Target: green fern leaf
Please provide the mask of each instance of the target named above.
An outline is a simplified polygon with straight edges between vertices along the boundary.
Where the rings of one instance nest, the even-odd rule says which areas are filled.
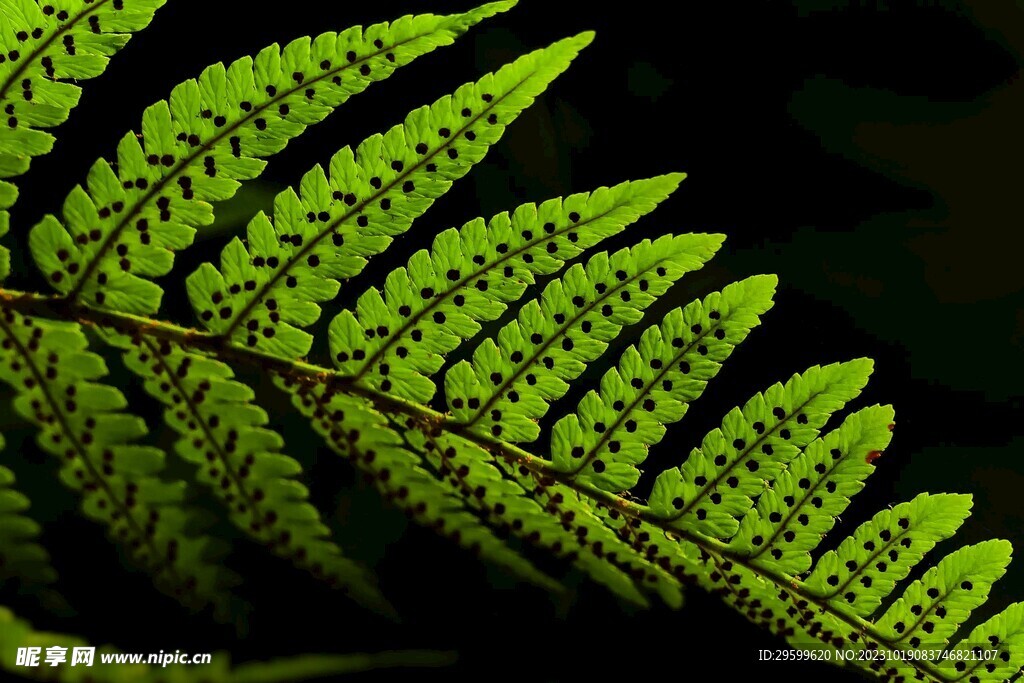
[[[27,172],[32,158],[48,153],[54,144],[54,136],[44,130],[64,122],[78,102],[81,92],[77,82],[98,76],[104,71],[111,57],[127,43],[131,33],[143,30],[166,0],[134,0],[126,5],[122,2],[74,0],[54,5],[41,5],[34,0],[11,0],[0,6],[0,108],[4,112],[0,129],[0,178],[11,178]],[[7,232],[10,209],[16,201],[17,191],[13,184],[0,179],[0,239]],[[0,246],[0,283],[9,275],[9,252]]]
[[[285,380],[278,383],[293,396],[293,402],[303,415],[311,419],[313,426],[331,448],[357,466],[391,503],[403,510],[416,522],[431,528],[490,562],[536,585],[556,589],[558,584],[510,547],[476,516],[467,512],[465,502],[421,466],[421,460],[388,424],[386,418],[370,406],[365,399],[335,391],[322,384],[309,386]]]
[[[723,291],[669,313],[660,324],[645,331],[638,345],[629,347],[619,360],[618,368],[611,368],[601,380],[600,391],[591,391],[580,402],[577,414],[564,417],[554,425],[551,448],[553,467],[575,478],[613,492],[625,491],[638,483],[640,472],[637,467],[646,457],[648,448],[663,439],[666,424],[681,420],[691,402],[697,399],[734,349],[760,321],[760,317],[770,308],[777,280],[774,276],[760,276],[729,285]]]
[[[59,3],[60,8],[30,0],[10,0],[0,7],[0,105],[3,109],[5,124],[0,130],[0,178],[9,178],[26,172],[32,158],[50,152],[55,138],[43,129],[52,128],[64,122],[78,102],[82,91],[74,82],[98,77],[105,69],[110,58],[128,42],[131,33],[144,29],[166,0],[134,0],[128,3],[81,0]]]
[[[1024,603],[1014,603],[1002,612],[976,627],[955,647],[950,649],[949,658],[943,660],[939,671],[949,680],[964,680],[980,683],[999,683],[1016,679],[1024,665]],[[987,657],[986,650],[995,650],[999,653],[991,659],[986,658],[972,659],[982,653]]]
[[[196,519],[183,508],[184,483],[163,482],[159,477],[165,456],[159,449],[131,443],[147,432],[143,420],[123,411],[128,404],[120,390],[97,382],[107,374],[102,358],[87,351],[87,340],[77,324],[32,319],[7,309],[0,316],[0,379],[15,389],[14,411],[40,428],[38,446],[61,460],[61,480],[82,495],[85,515],[108,526],[111,537],[122,543],[133,562],[153,574],[158,587],[195,610],[213,603],[220,618],[228,617],[229,603],[222,589],[234,578],[209,561],[217,547],[207,538],[190,534]]]
[[[149,107],[143,115],[141,140],[131,132],[119,144],[116,167],[101,158],[90,171],[87,190],[79,186],[67,198],[63,211],[66,227],[54,216],[47,216],[30,234],[30,248],[41,271],[68,300],[142,315],[158,310],[163,290],[149,279],[167,274],[172,269],[174,252],[191,245],[196,228],[213,222],[211,203],[232,197],[242,181],[258,177],[268,158],[353,95],[421,55],[448,43],[475,23],[512,5],[501,1],[461,15],[405,17],[391,23],[296,40],[282,49],[273,44],[254,57],[209,67],[199,77],[176,86],[169,99]]]
[[[56,580],[56,573],[50,564],[49,554],[37,541],[41,528],[35,521],[23,514],[30,506],[29,499],[14,488],[15,474],[5,467],[0,467],[0,586],[6,581],[14,579],[26,584],[42,584],[51,583]],[[0,451],[3,447],[3,439],[0,435]]]
[[[507,475],[517,480],[550,513],[564,523],[567,519],[582,548],[577,566],[627,600],[643,605],[649,604],[646,598],[638,599],[640,592],[653,589],[668,606],[677,609],[682,606],[683,597],[678,578],[651,558],[637,552],[631,527],[618,535],[596,514],[590,501],[581,497],[578,493],[554,480],[511,465],[502,464]],[[619,571],[613,573],[601,563],[610,564]]]
[[[222,253],[220,271],[207,262],[187,280],[190,300],[206,327],[238,344],[289,357],[305,356],[313,338],[301,329],[310,326],[320,317],[320,304],[337,296],[339,281],[359,273],[369,257],[381,252],[459,178],[466,174],[501,136],[504,130],[569,64],[593,36],[583,34],[532,53],[432,104],[412,112],[403,124],[363,141],[355,151],[346,147],[332,158],[329,178],[318,165],[304,178],[298,194],[289,189],[276,198],[274,223],[261,213],[248,227],[249,250],[236,238]]]
[[[752,499],[764,490],[766,481],[771,482],[805,445],[814,439],[831,414],[858,395],[866,383],[872,368],[871,360],[863,359],[824,367],[816,366],[790,379],[785,385],[777,384],[750,399],[741,409],[735,408],[726,416],[721,427],[708,434],[681,467],[669,469],[657,476],[650,501],[651,511],[678,527],[692,529],[716,537],[730,537],[738,531],[738,519],[752,506]]]
[[[729,560],[704,553],[702,561],[704,568],[701,584],[717,595],[754,623],[783,638],[797,649],[819,649],[823,647],[854,651],[871,650],[879,643],[863,633],[864,624],[852,625],[834,613],[820,609],[818,605],[808,600],[793,587],[766,580],[757,572]],[[875,662],[869,655],[859,664],[866,667]]]
[[[110,336],[107,340],[128,351],[124,356],[126,366],[143,380],[144,390],[165,406],[165,420],[180,436],[175,448],[180,457],[196,466],[196,479],[211,489],[227,508],[232,522],[251,537],[301,568],[349,593],[352,597],[373,610],[392,616],[393,611],[367,570],[345,556],[329,537],[330,531],[308,499],[308,490],[294,478],[303,470],[297,461],[281,452],[284,442],[279,434],[267,428],[268,414],[253,403],[254,391],[234,379],[230,367],[216,360],[183,350],[179,345],[143,337],[135,340]]]
[[[18,195],[17,188],[12,184],[4,181],[0,181],[0,241],[9,232],[10,224],[10,215],[8,209],[12,207],[16,200]],[[0,285],[10,273],[11,266],[10,251],[6,247],[0,246]]]
[[[1008,541],[993,540],[961,548],[945,557],[934,567],[928,570],[921,579],[910,584],[896,602],[889,607],[877,623],[878,630],[893,640],[905,643],[914,650],[920,647],[945,649],[949,639],[967,619],[973,610],[984,603],[992,586],[1005,572],[1012,553],[1012,547]]]
[[[730,545],[738,552],[746,553],[764,567],[796,575],[807,571],[811,565],[810,553],[835,523],[836,519],[849,504],[850,498],[863,488],[864,480],[874,471],[873,456],[885,450],[891,439],[891,428],[894,415],[892,408],[875,406],[850,414],[839,428],[808,445],[758,498],[756,509],[749,510],[740,523],[740,528]]]
[[[486,514],[488,520],[509,532],[560,557],[569,558],[580,570],[624,599],[641,606],[650,605],[632,577],[638,574],[642,580],[650,573],[663,580],[658,569],[633,556],[633,549],[609,532],[600,522],[574,504],[572,492],[550,491],[556,484],[532,476],[528,471],[512,472],[512,465],[504,468],[514,478],[508,478],[484,449],[457,436],[442,433],[431,437],[426,452],[442,477],[472,505]],[[666,591],[666,601],[677,607],[681,605],[682,597],[677,583],[668,576],[669,587]],[[612,561],[618,555],[624,559]]]
[[[431,250],[416,252],[406,266],[390,272],[383,293],[373,287],[361,296],[354,312],[344,311],[332,321],[329,334],[331,351],[339,370],[364,384],[414,401],[429,402],[436,388],[429,378],[441,368],[444,356],[480,330],[480,322],[496,319],[510,303],[520,299],[536,276],[554,273],[585,250],[617,232],[653,209],[675,190],[684,175],[673,174],[547,201],[539,205],[527,204],[486,221],[477,218],[458,230],[449,229],[435,237]]]
[[[911,501],[880,512],[844,540],[837,549],[821,556],[805,583],[809,589],[830,603],[841,605],[863,616],[871,614],[881,602],[937,542],[950,537],[968,516],[972,501],[969,495],[939,494],[920,494]]]
[[[546,413],[549,402],[563,395],[568,388],[567,381],[577,378],[587,363],[597,358],[625,325],[638,322],[644,309],[685,273],[698,269],[715,253],[724,238],[719,235],[692,234],[662,237],[610,255],[602,252],[589,260],[585,268],[578,263],[546,287],[539,300],[530,301],[521,310],[516,320],[503,327],[494,340],[487,339],[474,351],[472,362],[462,361],[451,368],[444,378],[447,400],[460,430],[498,436],[509,442],[533,441],[540,432],[536,421]]]

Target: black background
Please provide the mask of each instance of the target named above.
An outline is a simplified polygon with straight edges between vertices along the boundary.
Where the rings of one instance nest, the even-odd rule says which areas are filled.
[[[752,273],[773,272],[782,279],[776,307],[733,357],[699,403],[650,456],[643,488],[653,473],[677,463],[732,405],[810,365],[869,355],[877,360],[874,380],[857,404],[894,403],[898,414],[895,438],[865,492],[858,496],[830,543],[875,511],[926,490],[974,493],[976,511],[957,538],[938,550],[1000,536],[1022,548],[1020,429],[1024,324],[1021,270],[1024,12],[1010,2],[853,2],[810,0],[686,3],[523,0],[514,11],[486,22],[456,44],[428,55],[353,100],[274,159],[260,184],[220,211],[225,220],[178,260],[177,274],[191,272],[279,190],[340,148],[399,122],[406,113],[524,52],[582,30],[597,29],[597,40],[507,134],[481,165],[447,195],[376,266],[345,288],[342,304],[441,229],[532,201],[672,171],[691,174],[677,194],[609,248],[668,232],[715,231],[730,237],[713,264],[669,293],[674,307]],[[253,604],[246,636],[186,614],[150,588],[144,576],[126,571],[99,527],[75,518],[76,497],[55,482],[54,463],[33,450],[30,434],[5,415],[0,424],[11,442],[3,461],[15,469],[43,522],[67,603],[56,618],[34,596],[4,596],[8,604],[43,628],[83,634],[129,651],[227,650],[238,660],[309,651],[368,651],[405,647],[456,649],[463,659],[446,677],[521,676],[557,681],[592,676],[706,673],[740,679],[767,673],[798,680],[860,677],[811,665],[757,663],[757,650],[782,645],[716,601],[693,590],[683,611],[633,613],[586,581],[567,577],[576,592],[568,604],[554,605],[545,594],[511,580],[386,508],[269,392],[262,392],[294,455],[308,467],[313,495],[353,554],[373,564],[405,620],[399,627],[369,617],[234,535],[228,565],[247,576],[238,593]],[[23,245],[28,227],[59,203],[99,155],[111,155],[121,134],[138,126],[141,110],[211,62],[252,54],[270,43],[419,12],[468,10],[464,0],[258,3],[235,0],[171,0],[144,36],[135,38],[99,81],[91,82],[52,154],[33,163],[7,244]],[[981,616],[1024,596],[1024,565],[1011,568]],[[180,284],[170,280],[166,314],[187,323]],[[156,439],[170,443],[153,406],[131,392],[133,404],[150,417]],[[36,286],[26,265],[12,284]],[[569,410],[581,394],[577,391],[552,412]]]

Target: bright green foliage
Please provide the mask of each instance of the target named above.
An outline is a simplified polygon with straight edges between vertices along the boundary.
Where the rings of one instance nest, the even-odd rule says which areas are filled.
[[[143,115],[141,138],[129,132],[118,146],[116,169],[102,158],[91,168],[86,189],[78,185],[64,202],[64,223],[50,215],[32,230],[29,243],[37,264],[58,291],[74,300],[119,311],[146,314],[158,310],[163,292],[151,279],[170,272],[175,252],[191,245],[196,228],[213,222],[211,202],[231,198],[242,181],[257,177],[267,164],[263,159],[274,154],[353,95],[421,55],[450,42],[471,25],[511,6],[507,2],[490,4],[469,13],[445,17],[426,15],[294,41],[282,49],[273,44],[254,57],[209,67],[195,80],[187,80],[174,89],[169,100],[150,106]]]
[[[1024,603],[1019,602],[1011,605],[1005,610],[975,628],[956,646],[951,649],[951,659],[942,662],[940,670],[946,677],[953,679],[976,681],[980,683],[992,683],[1010,680],[1017,676],[1024,665]],[[978,649],[986,650],[993,649],[999,651],[996,657],[986,661],[962,661],[967,657],[974,655]]]
[[[877,608],[883,598],[891,593],[896,582],[903,579],[909,572],[937,542],[952,536],[969,514],[971,498],[965,495],[941,494],[937,495],[921,494],[911,501],[880,512],[844,540],[835,551],[828,552],[819,559],[806,582],[810,589],[831,603],[841,604],[860,615],[869,615]]]
[[[910,584],[899,599],[887,609],[877,623],[880,631],[913,647],[919,646],[945,648],[949,638],[977,607],[984,603],[993,583],[1003,575],[1010,560],[1012,548],[1007,541],[993,540],[962,548],[945,557],[934,567],[928,570],[921,579]]]
[[[431,250],[416,252],[405,267],[390,272],[382,292],[372,287],[361,296],[354,312],[344,311],[332,321],[329,337],[332,355],[340,371],[372,387],[423,403],[431,399],[436,388],[429,378],[441,368],[444,356],[480,330],[480,322],[495,320],[509,304],[520,299],[537,277],[554,273],[576,256],[649,212],[675,190],[684,175],[672,174],[647,180],[637,181],[536,204],[525,204],[508,213],[469,222],[460,229],[445,230],[435,238]]]
[[[14,675],[27,676],[35,680],[65,683],[290,683],[319,677],[336,676],[368,670],[395,667],[435,667],[450,665],[454,659],[449,653],[425,651],[397,651],[374,654],[326,655],[307,655],[262,662],[254,662],[231,668],[230,654],[220,652],[212,654],[210,663],[205,665],[164,667],[159,665],[137,664],[101,664],[101,655],[117,655],[117,650],[109,646],[97,647],[93,665],[24,667],[16,664],[18,648],[33,647],[47,648],[56,645],[68,648],[68,663],[74,647],[89,647],[85,640],[73,635],[37,631],[4,606],[0,608],[0,669]]]
[[[865,479],[874,471],[872,454],[880,454],[889,444],[894,416],[892,408],[875,406],[850,414],[839,428],[812,442],[787,467],[759,497],[755,509],[748,510],[731,545],[738,551],[759,559],[762,566],[796,575],[807,571],[811,565],[810,553],[833,526],[836,519],[850,503],[850,498],[863,488]]]
[[[559,75],[593,36],[584,33],[532,53],[428,106],[413,111],[402,124],[362,142],[355,151],[346,147],[332,158],[329,177],[319,165],[304,177],[298,194],[289,189],[276,198],[273,223],[262,213],[248,227],[248,248],[237,238],[222,252],[220,272],[207,263],[188,279],[189,296],[205,327],[239,344],[287,357],[305,356],[313,338],[303,330],[320,318],[319,303],[332,300],[338,293],[339,281],[357,274],[370,256],[381,252],[459,178],[466,174],[501,136],[505,128]]]
[[[590,361],[596,359],[625,326],[640,321],[643,310],[685,273],[699,268],[715,253],[724,238],[720,235],[689,234],[663,237],[612,254],[602,253],[590,259],[585,267],[579,264],[570,268],[562,279],[550,282],[539,299],[528,302],[521,310],[516,320],[503,327],[494,340],[485,340],[473,353],[472,362],[464,361],[454,366],[445,377],[446,396],[453,415],[462,427],[512,442],[533,441],[540,431],[536,421],[546,413],[549,402],[559,398]]]
[[[79,101],[82,89],[75,83],[99,76],[105,69],[111,57],[127,43],[131,34],[146,27],[166,0],[130,0],[126,2],[75,0],[42,4],[34,0],[9,0],[0,5],[0,108],[4,112],[0,129],[0,179],[17,177],[27,171],[32,158],[48,153],[53,146],[54,136],[44,130],[62,124]],[[0,180],[0,239],[8,231],[9,210],[18,196],[14,184]],[[9,251],[0,246],[0,282],[9,274]]]
[[[128,404],[120,390],[98,382],[108,373],[101,357],[86,350],[87,341],[78,324],[38,320],[7,310],[0,314],[0,379],[16,391],[13,407],[16,413],[39,428],[38,445],[61,461],[60,477],[66,485],[82,494],[85,515],[108,526],[111,537],[121,542],[134,563],[150,572],[159,588],[196,610],[212,602],[222,617],[227,615],[228,602],[222,589],[232,578],[209,561],[214,550],[209,539],[193,535],[185,530],[196,522],[183,506],[185,482],[165,482],[159,476],[164,464],[164,453],[156,448],[132,443],[148,432],[142,419],[123,411]]]
[[[800,451],[814,439],[831,414],[858,395],[866,383],[872,367],[871,360],[861,360],[821,367],[816,366],[790,379],[785,385],[777,384],[751,398],[741,409],[735,408],[726,415],[721,428],[713,430],[703,440],[699,449],[694,449],[684,464],[661,473],[656,480],[650,502],[652,511],[678,528],[691,528],[716,537],[730,537],[738,530],[738,519],[752,506],[752,499],[764,490],[764,482],[773,480]]]
[[[285,442],[279,434],[267,428],[268,415],[254,403],[254,390],[235,380],[229,366],[212,358],[183,350],[178,344],[141,337],[134,342],[124,337],[110,341],[125,350],[125,365],[142,380],[146,391],[165,406],[165,420],[181,437],[176,444],[177,455],[196,466],[196,480],[209,487],[224,504],[234,525],[302,569],[349,593],[355,599],[378,612],[391,613],[391,609],[365,568],[344,557],[339,547],[329,539],[330,531],[308,500],[308,489],[294,478],[303,471],[297,461],[281,452]]]
[[[0,130],[0,178],[10,178],[26,172],[33,157],[49,153],[55,138],[43,129],[52,128],[64,122],[78,102],[82,90],[74,82],[94,78],[104,71],[110,58],[128,42],[130,34],[146,27],[166,0],[130,0],[126,2],[71,0],[49,4],[30,0],[7,0],[0,8],[0,105],[3,109],[5,125]]]
[[[50,583],[56,580],[56,573],[50,565],[49,553],[36,541],[41,529],[35,521],[23,514],[31,506],[28,498],[14,488],[15,478],[13,472],[0,465],[0,585],[12,579],[28,584],[41,584]],[[4,444],[2,436],[0,436],[0,451]]]
[[[867,358],[811,368],[735,407],[678,465],[658,474],[647,504],[635,495],[643,464],[771,307],[777,278],[758,274],[664,314],[610,365],[601,357],[681,276],[701,268],[721,246],[722,235],[672,235],[576,260],[650,211],[674,191],[684,176],[674,173],[533,204],[445,231],[331,322],[326,340],[337,371],[299,361],[314,348],[310,329],[341,289],[482,158],[511,122],[563,72],[592,37],[588,32],[532,53],[408,116],[402,124],[342,151],[276,198],[273,218],[260,214],[221,253],[220,268],[205,263],[185,283],[203,332],[143,317],[158,310],[163,291],[154,281],[212,218],[212,205],[264,170],[265,160],[352,95],[513,3],[499,2],[450,18],[426,15],[267,48],[255,58],[211,67],[144,113],[141,133],[121,140],[116,166],[101,159],[65,202],[63,223],[49,216],[30,234],[31,253],[61,296],[0,292],[0,379],[16,389],[15,411],[40,429],[39,446],[61,459],[61,478],[83,495],[85,514],[107,525],[128,556],[153,575],[159,587],[192,608],[229,609],[223,590],[232,579],[215,568],[211,541],[194,535],[183,483],[165,480],[162,451],[140,443],[147,426],[126,411],[126,397],[106,384],[103,359],[89,351],[81,323],[91,325],[163,408],[180,456],[223,504],[230,521],[273,552],[381,612],[389,609],[369,572],[342,555],[298,478],[301,471],[249,386],[235,378],[235,363],[263,371],[328,443],[407,516],[532,584],[559,593],[567,576],[538,569],[522,551],[546,551],[635,606],[682,606],[684,581],[705,588],[795,647],[869,654],[923,648],[950,651],[953,661],[856,659],[853,665],[898,680],[1003,681],[1017,676],[1024,661],[1024,603],[1011,606],[951,645],[1010,561],[1010,544],[994,540],[955,550],[903,588],[897,586],[938,542],[951,537],[970,512],[969,496],[924,494],[878,513],[842,541],[821,546],[890,444],[894,412],[889,406],[863,406],[826,432],[826,423],[861,393],[873,366]],[[0,99],[13,98],[19,124],[0,131],[0,178],[22,169],[53,142],[42,129],[64,119],[78,95],[62,78],[95,76],[129,32],[146,24],[159,0],[54,0],[55,11],[83,14],[23,40],[44,50],[25,63],[34,80],[22,87],[0,61]],[[0,467],[0,564],[8,574],[47,573],[47,558],[8,471]],[[229,670],[225,657],[200,674],[210,681],[273,681],[432,658],[396,655],[312,658]],[[553,421],[549,453],[527,453],[519,445],[537,441],[550,405],[593,376],[576,410]],[[34,671],[101,680],[151,680],[146,668]],[[0,651],[44,637],[0,610]],[[46,6],[14,0],[0,8],[0,43],[10,40],[11,24]],[[430,408],[448,355],[465,354],[444,374],[445,413]],[[0,180],[0,237],[18,192]],[[192,681],[189,668],[160,673],[170,681]],[[496,329],[472,350],[466,346],[489,323]],[[68,28],[73,48],[44,36]],[[0,279],[9,271],[8,254],[0,250]]]
[[[387,422],[385,417],[371,407],[365,400],[326,389],[322,384],[312,388],[289,382],[282,382],[282,386],[293,394],[293,404],[305,415],[311,418],[314,429],[323,436],[330,447],[359,467],[388,500],[405,511],[418,522],[435,530],[487,560],[536,585],[554,587],[553,581],[507,545],[474,515],[465,511],[463,500],[420,466],[421,459]],[[359,428],[345,428],[346,424],[359,425]]]
[[[621,357],[617,368],[610,369],[602,378],[599,392],[591,391],[581,401],[576,415],[567,416],[556,423],[553,430],[551,450],[554,467],[605,490],[619,492],[634,487],[641,474],[637,467],[646,457],[648,448],[662,440],[666,425],[681,420],[691,402],[698,398],[726,359],[771,306],[777,279],[772,276],[758,276],[730,285],[720,292],[669,313],[660,324],[645,331],[637,344],[628,348]]]

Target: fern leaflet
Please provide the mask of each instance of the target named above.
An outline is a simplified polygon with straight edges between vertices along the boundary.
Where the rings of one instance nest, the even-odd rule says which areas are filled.
[[[366,400],[332,390],[321,384],[307,385],[282,379],[281,386],[292,393],[295,406],[306,416],[311,418],[314,429],[323,436],[330,447],[358,467],[389,501],[405,511],[412,519],[444,535],[454,542],[532,583],[557,591],[559,585],[511,548],[475,515],[466,512],[462,498],[439,483],[431,473],[420,467],[421,460],[390,426],[384,416],[374,409]],[[343,429],[345,420],[361,426],[357,429]]]
[[[258,177],[270,157],[346,100],[421,55],[445,44],[480,20],[511,7],[506,1],[455,16],[408,16],[394,22],[295,40],[283,49],[273,44],[254,57],[209,67],[195,80],[187,80],[174,89],[169,100],[150,106],[143,115],[141,139],[129,132],[118,146],[116,167],[101,158],[91,169],[86,189],[77,186],[64,202],[64,225],[53,215],[46,218],[30,233],[30,248],[39,268],[68,300],[144,315],[158,310],[163,291],[149,279],[167,274],[172,269],[174,252],[188,247],[197,228],[213,222],[211,202],[231,198],[242,181]]]
[[[195,610],[213,603],[220,618],[226,618],[230,605],[222,589],[234,579],[210,562],[215,548],[207,538],[192,535],[188,528],[195,525],[191,514],[183,507],[184,483],[163,482],[158,476],[163,467],[164,453],[158,449],[131,443],[147,432],[144,421],[123,411],[128,401],[116,388],[97,382],[107,373],[102,358],[87,351],[87,341],[78,324],[34,319],[7,309],[0,314],[0,379],[17,391],[13,410],[39,428],[38,446],[61,460],[61,480],[82,495],[85,515],[108,526],[110,535],[123,544],[131,560],[154,575],[158,587]]]
[[[37,541],[41,528],[35,521],[23,514],[30,506],[29,499],[14,488],[15,476],[9,469],[0,466],[0,585],[9,580],[17,580],[25,584],[43,584],[55,582],[57,574],[50,564],[49,554]],[[0,451],[4,444],[2,436],[0,436]]]
[[[790,379],[785,385],[777,384],[751,398],[742,409],[736,408],[726,416],[721,427],[708,434],[681,467],[662,472],[656,479],[650,502],[654,514],[680,528],[685,526],[716,537],[731,537],[738,529],[737,517],[745,513],[752,503],[752,497],[764,491],[764,481],[770,481],[816,436],[831,414],[858,395],[866,382],[872,366],[870,361],[861,360],[815,368]]]
[[[231,369],[225,364],[165,340],[159,342],[145,337],[109,337],[112,343],[126,350],[125,365],[143,380],[146,391],[165,406],[165,420],[181,436],[176,445],[178,455],[196,467],[196,479],[210,488],[226,507],[232,523],[259,542],[322,580],[343,590],[368,607],[390,616],[394,613],[366,569],[344,556],[340,548],[329,539],[330,531],[308,500],[308,490],[294,478],[302,471],[298,461],[280,452],[284,444],[280,435],[267,427],[267,412],[253,403],[253,390],[234,379]]]
[[[590,392],[581,400],[577,414],[564,417],[553,428],[551,449],[554,468],[606,490],[616,492],[625,491],[636,484],[640,474],[637,466],[646,458],[647,448],[663,439],[666,425],[681,420],[691,402],[699,396],[737,344],[743,340],[771,305],[776,281],[773,276],[760,276],[727,286],[723,291],[669,313],[660,325],[645,330],[638,345],[630,347],[623,353],[617,368],[610,369],[602,378],[599,392]]]
[[[684,273],[697,269],[714,254],[724,238],[719,235],[690,234],[642,242],[635,247],[593,257],[586,266],[574,265],[562,278],[547,285],[540,299],[527,303],[514,321],[498,332],[496,341],[486,340],[473,352],[472,362],[464,361],[453,366],[444,377],[447,400],[460,431],[473,430],[498,437],[510,442],[533,441],[540,431],[535,421],[546,413],[549,402],[561,396],[589,361],[596,359],[625,325],[637,322],[646,308]]]
[[[434,383],[428,378],[440,369],[444,356],[480,330],[480,322],[495,320],[509,304],[519,300],[537,276],[552,274],[588,248],[617,233],[665,199],[685,176],[678,173],[546,201],[540,205],[526,204],[488,220],[473,220],[458,230],[449,229],[435,237],[431,250],[417,252],[404,267],[390,272],[382,292],[373,287],[360,297],[355,312],[344,311],[332,321],[329,336],[331,351],[339,370],[368,385],[414,401],[427,402],[433,397]]]
[[[131,33],[143,30],[166,0],[134,0],[114,2],[110,0],[72,0],[55,5],[32,0],[12,0],[0,6],[0,108],[3,112],[3,124],[0,128],[0,179],[19,176],[27,171],[32,159],[50,152],[55,137],[46,130],[64,122],[78,103],[82,89],[75,83],[99,76],[105,69],[111,57],[127,43]],[[9,181],[0,180],[0,239],[7,232],[10,210],[17,198],[17,189]],[[9,273],[9,251],[0,246],[0,283]]]
[[[471,168],[501,136],[506,125],[525,109],[591,40],[591,34],[583,34],[532,53],[432,104],[412,112],[403,124],[363,141],[355,151],[345,148],[332,158],[329,178],[319,166],[304,177],[299,195],[289,189],[276,198],[274,223],[260,214],[248,228],[249,251],[237,238],[222,252],[220,272],[211,264],[204,264],[187,282],[192,305],[207,328],[237,343],[287,357],[305,356],[313,338],[299,328],[311,326],[320,316],[319,303],[332,300],[338,292],[339,281],[357,274],[370,256],[381,252],[459,178]]]

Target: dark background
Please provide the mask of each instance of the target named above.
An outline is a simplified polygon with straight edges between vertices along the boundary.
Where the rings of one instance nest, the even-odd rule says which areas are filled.
[[[377,266],[344,290],[343,304],[400,258],[425,245],[437,230],[530,201],[677,170],[691,174],[678,193],[609,248],[666,232],[717,231],[730,237],[713,264],[672,291],[670,306],[680,305],[751,273],[774,272],[782,279],[776,307],[729,363],[685,421],[673,428],[648,461],[648,476],[676,463],[732,405],[810,365],[869,355],[877,360],[875,378],[857,405],[895,403],[896,436],[865,492],[855,500],[829,545],[877,510],[923,491],[973,492],[976,511],[957,538],[939,551],[997,536],[1023,548],[1020,453],[1024,314],[1021,272],[1024,7],[1009,1],[843,2],[836,0],[670,4],[641,0],[611,6],[579,1],[523,0],[513,12],[490,20],[456,44],[426,56],[353,100],[274,159],[261,183],[221,210],[220,229],[178,260],[177,274],[189,273],[277,191],[338,149],[399,122],[405,114],[529,50],[582,30],[597,29],[597,39],[465,180],[458,183]],[[540,680],[571,680],[588,675],[705,672],[737,679],[768,673],[797,680],[860,677],[812,665],[757,663],[757,650],[782,644],[696,589],[682,612],[631,613],[595,586],[568,574],[576,593],[564,606],[507,578],[386,508],[269,392],[265,397],[295,456],[307,465],[315,498],[353,554],[375,564],[384,588],[406,619],[399,627],[369,617],[220,526],[213,531],[234,539],[227,563],[247,577],[238,593],[253,604],[246,636],[186,614],[150,588],[145,576],[126,571],[100,528],[75,518],[76,497],[54,480],[55,462],[40,455],[5,411],[0,426],[11,440],[4,462],[15,469],[46,530],[67,603],[56,618],[33,596],[0,596],[41,628],[80,633],[129,651],[227,650],[238,660],[309,651],[369,651],[410,646],[460,650],[463,661],[444,677],[528,676]],[[28,227],[58,205],[98,155],[111,155],[123,131],[138,127],[141,110],[211,62],[253,54],[268,43],[417,12],[468,10],[469,0],[253,3],[236,0],[171,0],[145,35],[134,39],[101,79],[90,83],[55,149],[23,179],[11,243],[23,244]],[[997,585],[982,617],[1024,596],[1024,565],[1018,565]],[[153,418],[154,438],[169,443],[153,407],[132,393],[133,405]],[[179,287],[171,286],[167,314],[187,322]],[[9,284],[34,286],[28,269]],[[553,415],[575,406],[578,390]]]

